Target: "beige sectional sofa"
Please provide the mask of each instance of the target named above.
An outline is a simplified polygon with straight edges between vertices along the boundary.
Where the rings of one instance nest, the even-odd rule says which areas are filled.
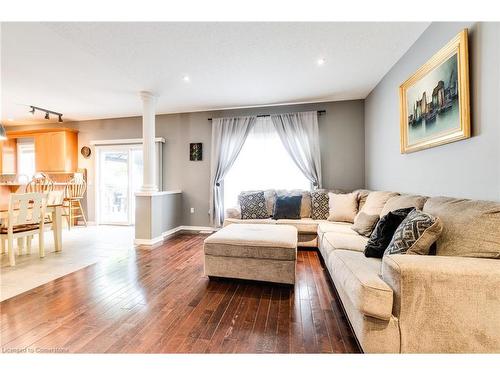
[[[272,216],[275,197],[280,194],[302,194],[301,220],[281,219],[282,220],[265,219],[255,219],[245,220],[241,219],[241,213],[238,207],[227,208],[225,212],[225,217],[224,226],[236,223],[259,223],[282,225],[291,225],[297,228],[298,234],[298,247],[318,247],[317,235],[318,225],[320,222],[329,223],[327,220],[313,220],[311,217],[311,198],[309,192],[300,190],[284,191],[286,190],[266,190],[265,193],[266,203],[269,216]],[[342,191],[334,189],[329,191],[338,193]]]
[[[365,257],[363,251],[368,239],[351,230],[352,223],[331,222],[324,220],[316,221],[309,218],[298,220],[276,221],[268,219],[263,222],[275,225],[286,224],[298,228],[299,246],[318,247],[360,345],[365,353],[445,353],[466,352],[500,353],[500,203],[440,197],[401,196],[397,199],[388,200],[380,210],[382,214],[412,203],[442,220],[444,229],[435,246],[436,255],[390,255],[380,259]],[[229,210],[225,225],[241,222],[234,210]],[[358,191],[360,208],[366,198],[368,191]]]

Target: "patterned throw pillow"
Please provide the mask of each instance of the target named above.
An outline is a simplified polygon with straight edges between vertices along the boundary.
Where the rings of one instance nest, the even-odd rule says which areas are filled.
[[[266,219],[270,217],[267,211],[266,204],[265,196],[263,191],[259,191],[261,192],[257,192],[246,194],[242,194],[238,197],[241,211],[241,219]]]
[[[316,190],[311,192],[311,199],[312,211],[311,215],[312,219],[319,220],[327,220],[329,215],[329,201],[328,192],[324,190]]]
[[[443,227],[441,220],[414,208],[403,221],[396,230],[392,239],[384,254],[413,254],[428,255],[432,245],[438,238],[442,231]]]
[[[396,230],[402,222],[413,209],[414,208],[404,208],[406,209],[401,209],[390,212],[379,220],[375,228],[371,234],[367,244],[364,250],[365,257],[382,258],[384,253],[391,241]]]

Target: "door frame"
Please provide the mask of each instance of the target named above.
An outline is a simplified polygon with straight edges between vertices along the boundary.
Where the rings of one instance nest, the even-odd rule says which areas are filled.
[[[135,212],[133,212],[131,202],[134,198],[134,197],[131,191],[132,182],[131,163],[133,162],[131,149],[142,149],[142,144],[116,144],[114,145],[99,145],[95,147],[96,162],[95,166],[96,174],[96,182],[95,195],[96,208],[95,206],[96,221],[98,225],[117,225],[130,226],[135,224],[134,221]],[[101,210],[102,208],[100,204],[101,190],[101,181],[102,183],[101,174],[102,173],[101,166],[101,154],[106,151],[122,151],[128,153],[127,168],[128,182],[127,191],[128,209],[126,222],[102,222],[101,217]]]
[[[94,177],[95,175],[94,184],[94,213],[96,224],[100,225],[99,190],[100,185],[99,154],[99,150],[107,147],[111,149],[122,146],[125,148],[129,148],[134,146],[143,147],[143,138],[127,138],[125,139],[91,140],[89,143],[93,149],[94,159]],[[163,166],[163,146],[166,141],[164,137],[155,137],[156,162],[156,183],[161,191],[163,184]],[[118,223],[117,225],[134,225],[132,224],[128,224]],[[135,215],[135,212],[129,212],[129,215]],[[109,225],[107,224],[100,224],[103,225]],[[108,224],[111,225],[115,225],[115,224]]]

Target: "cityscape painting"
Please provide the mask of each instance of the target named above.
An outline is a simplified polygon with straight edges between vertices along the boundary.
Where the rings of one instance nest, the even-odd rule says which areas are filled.
[[[400,87],[401,137],[401,153],[407,153],[463,139],[470,137],[470,127],[467,42],[467,30],[464,30],[453,40],[432,58]]]

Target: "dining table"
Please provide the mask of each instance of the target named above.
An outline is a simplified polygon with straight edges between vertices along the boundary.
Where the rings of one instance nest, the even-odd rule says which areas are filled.
[[[51,217],[52,225],[50,225],[52,232],[53,230],[55,252],[59,252],[62,251],[62,224],[63,204],[58,202],[56,203],[51,202],[47,204],[46,209],[46,214],[49,214]],[[3,227],[7,225],[9,207],[7,206],[9,205],[8,201],[4,199],[0,199],[0,222]]]

